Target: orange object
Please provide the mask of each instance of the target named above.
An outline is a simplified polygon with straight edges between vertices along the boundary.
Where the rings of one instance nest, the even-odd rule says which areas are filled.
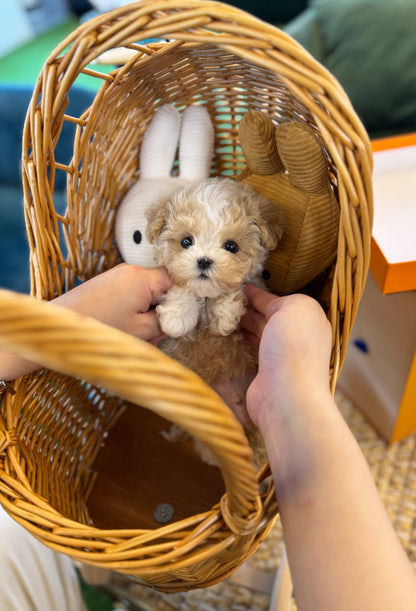
[[[390,438],[390,443],[401,440],[416,430],[416,356],[416,350],[413,359],[407,380],[394,429]]]
[[[408,291],[385,295],[381,294],[374,275],[370,273],[368,277],[356,320],[352,331],[346,358],[340,378],[339,384],[380,434],[389,443],[401,440],[416,430],[416,291]]]
[[[416,225],[416,132],[375,140],[371,144],[374,155],[374,171],[373,178],[375,207],[372,239],[370,268],[383,294],[412,290],[416,290],[416,243],[413,229]]]
[[[411,133],[377,139],[371,141],[371,146],[373,153],[378,151],[416,145],[416,132],[411,132]]]
[[[390,443],[401,440],[416,430],[416,293],[416,241],[413,234],[416,223],[416,132],[372,141],[371,146],[374,156],[373,184],[374,188],[374,221],[371,245],[370,273],[352,334],[345,363],[340,380],[340,384],[360,408],[384,439]]]
[[[372,236],[371,245],[371,253],[370,268],[382,293],[387,294],[412,290],[416,290],[416,261],[400,262],[393,263],[389,262],[374,236]]]

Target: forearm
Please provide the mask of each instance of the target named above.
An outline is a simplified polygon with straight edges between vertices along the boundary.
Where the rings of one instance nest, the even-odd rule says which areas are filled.
[[[276,489],[286,546],[299,610],[376,611],[402,611],[414,609],[416,598],[416,582],[414,572],[394,532],[381,501],[362,453],[329,394],[324,392],[320,397],[315,393],[305,397],[286,397],[282,409],[267,409],[260,426],[264,433]]]
[[[54,299],[53,303],[62,307],[67,308],[86,316],[91,316],[104,323],[141,339],[157,343],[160,339],[160,330],[155,311],[148,308],[159,302],[160,296],[170,288],[171,281],[164,268],[142,268],[132,265],[120,264]],[[0,379],[9,381],[39,368],[36,364],[0,350]]]
[[[21,358],[9,353],[1,352],[0,350],[0,380],[9,381],[26,374],[39,368],[39,366],[27,360]]]

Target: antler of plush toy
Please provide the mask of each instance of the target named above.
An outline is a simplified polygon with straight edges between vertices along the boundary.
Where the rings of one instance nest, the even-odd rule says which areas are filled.
[[[164,105],[157,110],[143,138],[140,153],[140,178],[131,188],[124,198],[117,213],[115,231],[117,244],[125,262],[146,267],[153,267],[157,264],[154,259],[154,246],[146,239],[146,212],[148,208],[159,203],[163,199],[169,199],[175,191],[181,188],[188,182],[207,178],[210,172],[214,142],[214,130],[208,111],[201,105],[189,106],[181,115],[172,105]],[[179,176],[172,176],[172,171],[179,146]]]

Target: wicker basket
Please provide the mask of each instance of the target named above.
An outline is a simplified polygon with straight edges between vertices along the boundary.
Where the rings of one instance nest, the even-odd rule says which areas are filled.
[[[29,298],[2,291],[0,298],[0,345],[40,363],[45,368],[14,383],[15,394],[7,393],[2,403],[0,422],[0,501],[9,513],[45,544],[82,561],[131,574],[160,589],[171,591],[207,586],[225,578],[257,549],[272,527],[277,511],[267,465],[256,476],[242,429],[216,395],[191,372],[166,357],[155,348],[98,323]],[[262,110],[277,122],[290,119],[309,123],[319,133],[328,155],[330,176],[341,207],[338,255],[330,279],[329,317],[333,328],[332,385],[334,389],[368,270],[372,216],[371,153],[367,135],[338,82],[294,41],[277,29],[225,4],[195,0],[141,1],[102,15],[80,27],[49,56],[39,77],[28,112],[23,141],[23,177],[33,296],[48,300],[116,264],[120,257],[114,241],[114,217],[121,199],[138,176],[138,153],[143,134],[157,107],[171,102],[180,110],[193,103],[206,104],[217,132],[212,174],[237,175],[245,164],[237,141],[238,121],[248,109]],[[194,463],[187,447],[175,447],[172,457],[161,446],[161,418],[177,423],[210,446],[219,459],[221,470]],[[68,116],[65,110],[79,74],[103,81],[92,106],[80,117]],[[137,51],[127,64],[107,75],[87,67],[98,55],[119,46]],[[54,157],[64,123],[74,127],[74,153],[71,163]],[[54,191],[58,172],[67,175],[68,207],[64,217],[54,210]],[[160,527],[147,514],[159,501],[174,504],[176,516]],[[139,42],[151,38],[173,40],[143,47]],[[193,486],[208,480],[211,497]],[[129,444],[138,446],[146,456],[130,453]],[[122,485],[123,473],[136,478]],[[180,478],[173,481],[170,465]],[[258,481],[266,480],[259,494]]]

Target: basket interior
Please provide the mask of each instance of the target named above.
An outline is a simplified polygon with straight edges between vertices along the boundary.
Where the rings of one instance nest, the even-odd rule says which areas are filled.
[[[225,490],[220,470],[203,462],[195,452],[191,440],[170,443],[161,433],[170,430],[171,423],[148,410],[125,402],[79,380],[44,370],[33,375],[33,381],[28,386],[17,431],[24,444],[21,448],[23,460],[29,465],[30,484],[33,490],[49,502],[52,507],[70,519],[104,529],[155,528],[160,525],[153,514],[159,503],[169,503],[174,509],[173,521],[185,519],[193,515],[208,511],[218,502]]]
[[[88,501],[89,513],[95,526],[103,529],[120,528],[144,528],[151,529],[164,524],[155,518],[155,512],[160,504],[169,504],[174,512],[172,521],[181,520],[211,510],[218,502],[225,491],[224,483],[219,468],[209,465],[201,460],[194,450],[192,440],[171,443],[163,437],[162,432],[170,430],[171,423],[149,411],[134,405],[129,405],[110,432],[108,439],[99,453],[93,465],[96,476]]]

